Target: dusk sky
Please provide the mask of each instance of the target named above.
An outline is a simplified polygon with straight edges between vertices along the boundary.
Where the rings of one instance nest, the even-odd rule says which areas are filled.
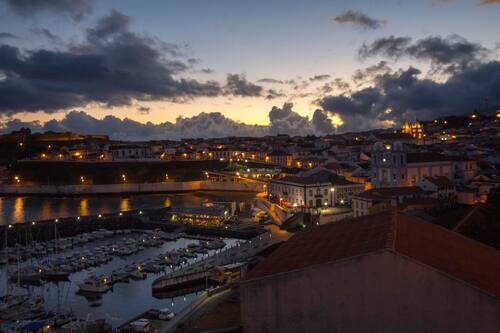
[[[110,134],[113,138],[134,140],[191,137],[215,137],[227,135],[261,135],[283,133],[294,135],[340,133],[349,131],[398,126],[403,119],[431,119],[438,116],[469,113],[475,108],[480,110],[500,106],[500,0],[360,1],[272,1],[200,0],[158,1],[116,0],[99,1],[85,0],[0,0],[0,132],[9,132],[26,125],[37,131],[52,130]]]

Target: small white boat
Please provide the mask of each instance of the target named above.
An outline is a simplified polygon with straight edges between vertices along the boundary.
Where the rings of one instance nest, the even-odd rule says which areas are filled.
[[[167,308],[163,308],[165,309],[160,309],[158,315],[158,319],[163,320],[172,320],[175,316],[174,312]]]

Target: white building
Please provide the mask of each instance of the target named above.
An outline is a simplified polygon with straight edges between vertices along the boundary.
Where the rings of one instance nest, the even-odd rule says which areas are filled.
[[[345,178],[335,175],[327,171],[322,171],[310,176],[288,176],[277,179],[272,179],[270,183],[270,189],[271,195],[278,199],[282,204],[294,207],[316,208],[332,206],[338,204],[350,202],[352,196],[364,191],[364,185],[347,181]]]
[[[396,142],[392,145],[385,145],[378,141],[373,147],[372,158],[372,183],[375,188],[384,187],[413,186],[418,184],[426,177],[438,177],[443,176],[453,180],[469,180],[476,172],[476,165],[475,161],[451,156],[446,156],[434,153],[408,153],[401,142]]]
[[[355,217],[373,214],[378,212],[387,210],[391,207],[395,207],[407,200],[424,198],[427,196],[425,192],[421,187],[413,186],[409,187],[402,187],[380,188],[372,189],[359,194],[352,198],[352,207]]]

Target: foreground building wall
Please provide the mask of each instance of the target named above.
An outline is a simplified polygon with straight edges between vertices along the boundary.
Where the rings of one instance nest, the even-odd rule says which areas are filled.
[[[462,282],[390,251],[384,251],[332,263],[313,266],[305,269],[248,281],[241,284],[241,313],[244,332],[498,332],[500,325],[500,300]]]

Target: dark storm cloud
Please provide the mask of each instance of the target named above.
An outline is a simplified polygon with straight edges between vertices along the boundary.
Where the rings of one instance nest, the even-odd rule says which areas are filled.
[[[311,81],[323,81],[329,79],[331,76],[327,74],[323,74],[319,75],[316,75],[308,79]]]
[[[391,58],[397,58],[401,56],[405,51],[407,47],[411,41],[411,37],[396,37],[391,35],[387,37],[381,38],[376,40],[370,44],[363,44],[359,50],[358,53],[361,58],[366,58],[371,56],[380,55],[385,56]]]
[[[128,30],[130,22],[130,17],[121,13],[116,10],[112,10],[111,15],[103,17],[97,22],[96,26],[87,30],[87,35],[89,40],[95,41],[96,43],[100,43],[103,39],[118,33],[120,33]]]
[[[361,58],[366,58],[371,56],[380,55],[396,59],[402,56],[410,57],[424,61],[428,61],[437,69],[442,69],[447,72],[452,72],[458,68],[462,68],[478,61],[487,53],[487,49],[479,44],[467,41],[465,38],[455,35],[446,38],[431,36],[416,41],[411,44],[411,38],[407,37],[396,37],[392,36],[378,39],[370,44],[364,44],[359,50],[359,54]]]
[[[94,0],[0,0],[4,2],[16,13],[23,16],[29,16],[43,12],[53,12],[59,14],[67,15],[76,20],[80,20],[87,14],[91,13]]]
[[[281,91],[278,91],[274,89],[268,89],[266,95],[266,99],[270,100],[271,99],[282,97],[284,97],[287,95]]]
[[[346,93],[350,91],[350,84],[342,79],[343,78],[336,78],[332,80],[332,81],[324,83],[323,85],[316,89],[316,93],[317,97],[321,97],[327,95],[327,94],[338,93],[336,94],[342,93]]]
[[[0,32],[0,39],[16,39],[19,38],[15,35],[7,32]]]
[[[31,29],[32,32],[41,36],[54,43],[59,43],[62,41],[60,37],[51,32],[49,29],[43,28],[37,28],[35,29]]]
[[[388,21],[382,20],[378,20],[370,17],[358,11],[349,10],[334,18],[335,21],[340,24],[349,24],[355,27],[360,28],[364,30],[374,30],[382,27],[386,25]]]
[[[137,110],[138,113],[142,115],[146,115],[150,113],[150,107],[139,107]]]
[[[358,84],[366,83],[367,82],[371,82],[376,76],[390,72],[391,70],[386,61],[381,61],[374,65],[361,69],[356,70],[352,77],[354,82]]]
[[[480,107],[487,98],[492,105],[500,105],[500,97],[498,93],[500,89],[500,61],[491,61],[493,62],[472,65],[454,73],[445,82],[438,82],[428,79],[419,78],[420,70],[412,67],[392,73],[379,74],[374,80],[374,86],[357,91],[349,96],[339,95],[328,96],[320,100],[320,104],[324,110],[340,115],[345,123],[340,130],[357,130],[383,126],[385,121],[397,123],[404,119],[430,119],[442,116],[456,114],[467,114],[476,108]]]
[[[292,110],[293,106],[293,103],[284,103],[283,107],[273,106],[269,114],[270,126],[270,130],[269,128],[271,134],[286,134],[295,133],[293,135],[304,135],[313,134],[314,130],[311,123],[308,118],[300,115],[296,112]]]
[[[328,134],[333,133],[335,129],[333,125],[326,112],[322,110],[318,109],[314,112],[312,119],[312,122],[313,126],[316,130],[318,132],[322,134]]]
[[[284,84],[285,82],[281,80],[270,78],[261,78],[263,79],[259,79],[257,82],[263,83],[280,84]]]
[[[213,74],[216,72],[213,69],[209,68],[204,68],[200,70],[201,73],[206,74]]]
[[[101,18],[95,27],[87,29],[86,43],[71,46],[68,50],[58,51],[43,49],[23,52],[14,46],[0,45],[0,70],[7,77],[0,81],[0,113],[12,114],[23,111],[39,111],[52,112],[73,107],[83,106],[92,102],[103,103],[110,106],[130,104],[132,100],[188,99],[197,96],[216,96],[222,93],[220,85],[214,81],[202,82],[190,79],[176,77],[191,67],[186,60],[175,58],[165,58],[164,50],[166,46],[147,36],[138,35],[129,30],[129,18],[114,10],[111,15]],[[235,89],[235,93],[249,92],[253,86],[249,84],[240,91]]]
[[[229,94],[235,96],[250,97],[261,96],[264,87],[248,82],[244,74],[228,74],[226,80],[226,84],[224,88],[226,94]]]

